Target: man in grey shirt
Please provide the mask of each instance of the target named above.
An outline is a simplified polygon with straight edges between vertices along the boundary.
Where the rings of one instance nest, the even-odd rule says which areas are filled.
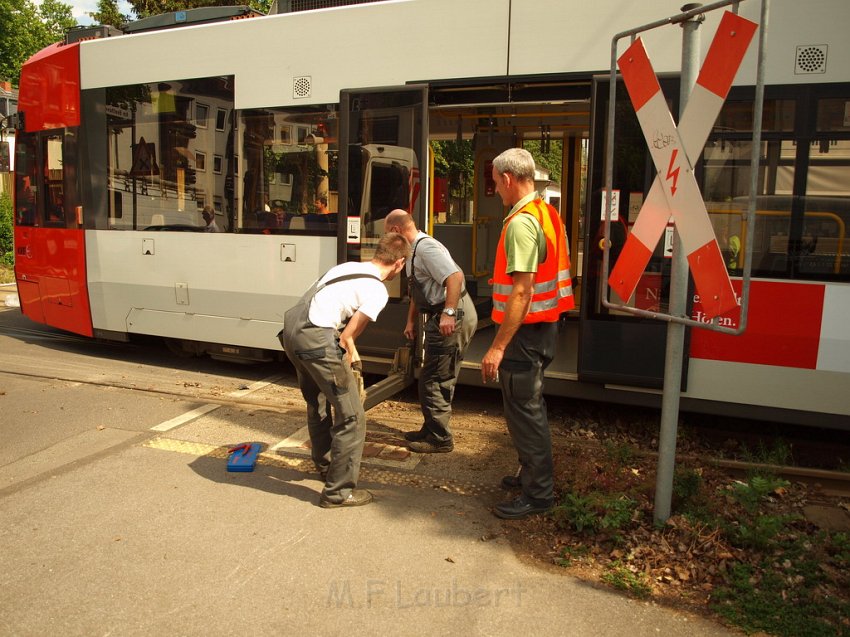
[[[465,277],[444,245],[427,234],[418,230],[412,217],[405,210],[395,209],[385,218],[385,231],[398,232],[410,242],[413,254],[405,266],[410,287],[410,303],[404,335],[412,341],[416,335],[416,317],[418,313],[424,314],[425,354],[419,380],[419,395],[424,421],[421,430],[405,434],[411,450],[418,453],[441,453],[453,451],[454,443],[450,426],[451,404],[463,357],[477,326],[477,315],[474,304],[465,289]]]

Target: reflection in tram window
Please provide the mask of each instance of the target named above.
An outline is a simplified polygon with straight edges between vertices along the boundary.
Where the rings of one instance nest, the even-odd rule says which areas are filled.
[[[766,100],[756,197],[754,226],[748,230],[743,223],[749,202],[751,143],[747,138],[751,133],[752,102],[729,101],[723,111],[702,156],[703,192],[714,229],[731,274],[739,274],[748,260],[755,275],[782,278],[832,279],[845,280],[850,276],[850,243],[846,235],[850,218],[850,148],[845,117],[845,99],[809,99],[802,97],[798,100]],[[814,130],[794,131],[795,112],[798,108],[817,111]],[[806,166],[805,179],[795,179],[800,166]],[[801,134],[811,139],[810,143],[798,143]],[[746,250],[748,241],[752,242],[751,255]]]
[[[241,205],[238,226],[240,232],[262,232],[268,234],[299,234],[336,235],[338,208],[338,139],[336,114],[323,106],[298,109],[252,109],[241,112],[239,127],[240,151],[239,183]]]
[[[222,76],[106,88],[106,107],[109,201],[108,228],[121,230],[144,229],[196,231],[205,227],[201,212],[205,206],[213,206],[216,199],[225,202],[221,217],[216,223],[223,232],[233,228],[234,206],[234,152],[232,119],[226,116],[234,108],[233,79]],[[207,158],[213,159],[213,165],[207,166]]]

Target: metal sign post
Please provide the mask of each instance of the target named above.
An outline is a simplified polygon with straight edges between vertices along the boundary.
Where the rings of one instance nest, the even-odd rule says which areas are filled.
[[[693,169],[714,124],[758,25],[727,11],[724,15],[699,74],[699,28],[705,13],[728,5],[738,5],[738,0],[725,0],[703,7],[695,3],[682,7],[683,14],[620,34],[613,39],[605,190],[612,193],[616,71],[619,67],[658,174],[609,279],[609,224],[605,224],[602,305],[634,314],[668,320],[668,328],[655,506],[655,522],[664,524],[670,515],[685,331],[687,325],[740,335],[745,328],[750,276],[750,260],[745,261],[741,321],[737,331],[686,317],[688,274],[691,270],[707,316],[713,320],[737,308],[738,304]],[[607,301],[609,284],[621,298],[629,299],[672,215],[675,230],[668,314],[652,313]],[[638,33],[672,23],[682,25],[683,37],[679,126],[673,120],[642,41],[634,38]],[[761,111],[763,102],[763,56],[768,0],[762,0],[762,7],[751,174],[755,175],[760,157]],[[752,179],[745,229],[751,229],[755,213],[756,179]],[[632,44],[618,59],[617,41],[631,35]],[[610,197],[605,216],[611,218]]]

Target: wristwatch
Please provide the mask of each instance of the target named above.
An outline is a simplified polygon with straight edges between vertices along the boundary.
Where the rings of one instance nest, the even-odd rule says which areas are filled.
[[[442,313],[448,315],[446,316],[455,317],[456,315],[456,310],[453,308],[446,308],[442,310]]]

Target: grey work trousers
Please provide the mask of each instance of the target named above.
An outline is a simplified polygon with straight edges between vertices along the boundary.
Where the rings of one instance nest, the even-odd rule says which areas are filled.
[[[460,299],[457,309],[456,329],[452,335],[446,337],[441,334],[439,326],[441,313],[430,314],[424,326],[425,346],[423,365],[419,378],[418,386],[421,410],[424,417],[423,429],[438,443],[448,443],[452,441],[452,434],[450,426],[451,408],[454,392],[465,352],[474,334],[478,320],[474,304],[467,294]]]
[[[543,396],[543,373],[555,356],[558,323],[533,323],[521,325],[506,349],[499,371],[506,422],[521,465],[520,478],[523,494],[540,505],[552,504],[554,494],[552,447],[545,400]]]
[[[344,352],[338,343],[338,335],[335,329],[315,326],[306,319],[308,303],[300,313],[287,312],[283,338],[284,348],[297,373],[299,385],[307,406],[307,420],[312,449],[312,458],[317,470],[327,472],[326,482],[322,492],[327,500],[338,503],[346,499],[357,484],[365,439],[366,421],[355,378],[349,364],[344,358]]]

